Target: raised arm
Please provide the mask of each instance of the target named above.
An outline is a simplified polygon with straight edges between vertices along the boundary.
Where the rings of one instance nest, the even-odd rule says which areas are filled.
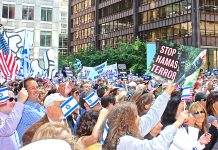
[[[174,89],[173,83],[171,83],[167,88],[165,92],[164,92],[159,96],[157,98],[155,101],[155,102],[150,109],[147,114],[140,117],[140,125],[139,123],[140,133],[142,137],[143,137],[148,134],[155,125],[159,122],[164,111],[166,107],[169,100],[170,100],[170,96],[172,92]]]

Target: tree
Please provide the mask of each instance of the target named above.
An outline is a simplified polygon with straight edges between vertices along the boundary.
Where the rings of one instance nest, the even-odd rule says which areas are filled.
[[[65,62],[65,64],[69,64],[69,62],[75,60],[76,58],[81,60],[83,66],[88,66],[93,67],[98,65],[106,61],[110,64],[118,63],[119,64],[126,64],[127,68],[128,69],[141,75],[144,70],[145,72],[146,66],[146,47],[145,43],[144,43],[137,38],[133,44],[123,43],[119,43],[117,48],[111,48],[109,47],[102,51],[96,50],[91,46],[90,45],[87,49],[83,49],[77,50],[80,52],[78,53],[72,53],[67,57],[63,58],[63,56],[59,55],[59,67],[61,67]]]

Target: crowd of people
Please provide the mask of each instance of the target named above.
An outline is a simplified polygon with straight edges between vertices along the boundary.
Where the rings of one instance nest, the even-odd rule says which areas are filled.
[[[218,89],[216,77],[203,77],[199,77],[193,88],[192,100],[186,101],[181,100],[182,93],[181,87],[173,83],[165,83],[154,78],[147,80],[140,79],[132,81],[125,81],[117,80],[112,82],[99,78],[96,82],[92,82],[84,80],[77,81],[67,80],[54,85],[51,80],[47,79],[29,77],[22,81],[7,81],[1,88],[8,87],[8,100],[0,105],[0,150],[25,150],[46,149],[50,148],[54,150],[58,149],[65,150],[99,150],[103,149],[108,150],[186,150],[218,150]],[[70,97],[74,98],[80,106],[71,113],[65,118],[61,105]],[[98,97],[96,102],[91,105],[85,100],[93,92]]]

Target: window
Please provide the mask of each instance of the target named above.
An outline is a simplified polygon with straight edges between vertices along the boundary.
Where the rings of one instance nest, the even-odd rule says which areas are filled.
[[[50,47],[51,45],[51,39],[52,35],[51,31],[41,31],[40,36],[40,46],[46,47]]]
[[[22,19],[25,20],[33,20],[34,18],[34,7],[32,6],[23,6],[22,11]]]
[[[15,17],[15,5],[13,4],[3,4],[2,15],[3,18],[14,19]]]
[[[50,8],[42,7],[41,10],[41,21],[50,21],[51,23],[52,19],[52,8]]]

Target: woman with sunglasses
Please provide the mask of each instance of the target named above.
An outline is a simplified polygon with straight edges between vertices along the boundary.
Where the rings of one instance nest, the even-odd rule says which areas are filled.
[[[204,133],[208,133],[209,132],[211,135],[211,140],[210,143],[207,144],[205,149],[208,150],[206,149],[210,150],[212,148],[210,148],[212,143],[211,142],[215,140],[214,139],[217,135],[216,133],[212,132],[211,132],[213,128],[212,126],[211,126],[208,131],[208,126],[207,121],[208,117],[207,112],[204,106],[199,102],[195,102],[190,105],[189,111],[193,116],[195,120],[195,122],[194,126],[199,129],[199,131],[198,138],[204,134]],[[214,143],[213,144],[214,146]]]
[[[218,92],[211,92],[211,94],[209,94],[207,98],[206,109],[209,115],[207,120],[209,125],[210,125],[209,132],[215,133],[211,136],[213,137],[211,141],[211,144],[209,148],[214,150],[218,150],[218,141],[217,143],[218,135],[218,122],[217,124],[218,120]]]
[[[209,135],[205,136],[202,136],[198,141],[198,135],[199,129],[193,127],[194,125],[193,121],[193,117],[189,116],[185,122],[178,130],[175,135],[173,140],[169,147],[170,150],[192,150],[193,148],[202,149],[206,146],[203,144],[207,144],[210,137]],[[161,119],[161,123],[163,124],[164,129],[167,128],[174,123],[179,116],[180,113],[184,111],[184,102],[181,101],[181,92],[178,92],[176,91],[171,94],[171,98],[167,105],[166,109],[165,110]]]

